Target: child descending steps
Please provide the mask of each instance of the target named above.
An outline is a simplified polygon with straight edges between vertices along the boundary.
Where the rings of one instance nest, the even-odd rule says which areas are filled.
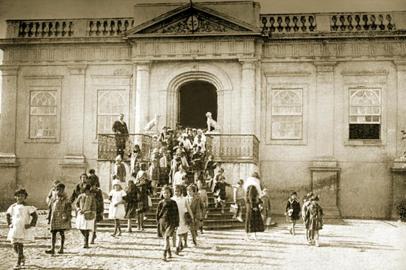
[[[120,181],[116,179],[117,180],[113,180],[113,190],[109,192],[109,197],[110,201],[108,218],[110,219],[114,219],[115,223],[114,233],[112,235],[113,237],[122,235],[121,234],[120,219],[124,219],[125,215],[125,209],[124,204],[125,202],[126,192],[121,188]]]
[[[314,196],[311,198],[311,202],[308,208],[305,219],[305,225],[306,227],[309,231],[309,243],[310,245],[314,244],[315,246],[319,247],[319,230],[321,230],[323,226],[323,211],[320,205],[318,204],[319,198],[318,196]]]
[[[177,204],[174,200],[171,199],[172,195],[172,191],[169,186],[165,186],[162,190],[163,199],[159,203],[157,209],[156,215],[156,219],[158,223],[158,236],[163,237],[165,241],[164,246],[163,260],[167,262],[167,256],[172,259],[172,255],[170,245],[170,238],[174,237],[176,229],[179,225],[179,214]]]
[[[214,189],[214,193],[216,197],[216,201],[215,205],[216,209],[220,203],[221,206],[221,213],[224,214],[224,210],[226,205],[226,186],[231,186],[231,185],[225,182],[225,178],[226,177],[223,176],[219,177],[219,182],[216,183]]]
[[[51,213],[50,220],[51,242],[51,249],[45,251],[45,253],[50,254],[54,254],[57,234],[59,233],[61,240],[60,248],[58,252],[59,254],[63,254],[64,250],[65,235],[65,231],[71,229],[71,204],[65,191],[65,185],[62,183],[58,183],[56,187],[57,194],[55,198],[51,199],[50,204],[49,202]]]
[[[28,194],[25,189],[18,189],[14,194],[16,202],[10,206],[6,212],[7,223],[10,229],[8,235],[7,239],[11,241],[14,250],[18,256],[17,262],[13,269],[20,269],[21,265],[25,265],[24,247],[24,243],[34,241],[34,233],[31,228],[35,226],[38,218],[35,207],[27,205],[25,202],[28,196]]]
[[[137,208],[137,204],[138,190],[135,184],[132,180],[129,180],[126,192],[127,193],[126,198],[126,202],[127,202],[126,206],[126,210],[125,217],[128,220],[127,229],[130,234],[132,231],[132,224],[131,219],[135,218],[137,215],[137,211],[136,213]]]
[[[297,194],[296,192],[292,192],[290,197],[287,202],[286,209],[286,214],[287,218],[291,223],[292,225],[290,229],[289,230],[290,234],[295,235],[295,226],[298,219],[299,221],[300,216],[300,212],[301,210],[299,201],[297,199]]]
[[[243,188],[244,180],[242,179],[240,179],[236,185],[233,185],[233,193],[234,203],[237,207],[237,211],[235,213],[233,217],[233,219],[237,219],[240,222],[244,222],[242,218],[242,209],[245,204],[245,193]]]
[[[208,197],[206,189],[208,187],[202,183],[203,182],[199,180],[197,183],[198,193],[200,197],[202,204],[202,213],[200,223],[200,231],[202,235],[203,233],[203,228],[204,220],[207,219],[208,213]]]
[[[89,239],[90,231],[94,230],[94,225],[96,217],[96,201],[94,197],[91,193],[91,185],[86,183],[83,187],[84,193],[80,194],[76,202],[76,208],[77,212],[76,219],[76,228],[80,230],[84,238],[84,244],[83,248],[89,248]]]

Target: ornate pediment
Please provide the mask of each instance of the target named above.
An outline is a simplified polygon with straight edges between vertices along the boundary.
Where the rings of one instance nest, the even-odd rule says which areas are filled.
[[[134,28],[128,31],[126,37],[133,37],[166,36],[205,35],[256,35],[260,33],[258,29],[246,23],[237,20],[226,15],[222,14],[210,9],[201,7],[194,4],[170,12]]]

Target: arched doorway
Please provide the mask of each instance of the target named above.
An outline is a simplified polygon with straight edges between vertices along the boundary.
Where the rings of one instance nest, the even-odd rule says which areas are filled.
[[[213,119],[217,120],[217,92],[216,87],[212,84],[206,81],[194,80],[183,83],[179,88],[179,109],[178,122],[182,127],[203,128],[207,128],[205,112],[211,112]]]

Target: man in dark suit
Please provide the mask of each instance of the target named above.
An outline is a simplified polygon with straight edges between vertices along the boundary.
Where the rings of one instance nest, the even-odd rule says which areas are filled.
[[[115,121],[113,125],[112,129],[115,135],[116,145],[117,151],[117,155],[120,155],[123,160],[124,158],[124,152],[126,144],[129,134],[127,126],[125,122],[124,121],[124,114],[120,114],[119,119],[120,120]]]

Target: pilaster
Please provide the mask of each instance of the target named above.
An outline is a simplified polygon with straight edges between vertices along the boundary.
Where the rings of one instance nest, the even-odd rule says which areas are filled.
[[[63,166],[68,167],[86,167],[86,162],[83,150],[84,148],[84,117],[85,95],[85,89],[86,65],[73,65],[68,67],[69,76],[68,79],[68,88],[64,94],[68,94],[69,98],[65,100],[68,104],[66,112],[66,129],[67,133],[66,140],[66,149],[64,159]]]
[[[392,166],[391,170],[392,176],[392,195],[391,216],[392,219],[399,219],[399,213],[397,208],[402,200],[406,200],[406,157],[400,157],[402,158],[395,159]]]
[[[256,66],[257,62],[256,59],[240,59],[241,67],[241,93],[240,97],[241,101],[240,104],[241,108],[241,112],[240,119],[241,119],[240,126],[240,134],[255,134],[256,120],[256,108],[255,104],[256,92]]]
[[[331,104],[335,104],[334,99],[334,91],[335,87],[334,76],[334,67],[337,62],[314,62],[316,69],[316,115],[316,126],[314,129],[316,132],[316,147],[315,152],[317,157],[330,156],[334,156],[334,106]]]
[[[406,150],[406,139],[402,139],[402,135],[401,130],[406,130],[406,106],[403,105],[406,104],[406,59],[401,59],[393,61],[396,68],[397,100],[397,135],[396,146],[397,144],[396,151],[396,155],[397,157],[405,155]]]
[[[17,118],[16,110],[17,106],[18,76],[18,66],[0,66],[0,70],[2,71],[2,89],[1,96],[0,125],[0,174],[1,178],[0,185],[0,189],[2,192],[2,196],[0,196],[0,208],[3,208],[10,204],[13,200],[13,196],[17,181],[17,168],[18,166],[16,154],[16,132]]]
[[[135,62],[136,68],[136,97],[135,104],[136,102],[135,115],[135,133],[141,133],[144,127],[149,120],[149,97],[150,75],[150,67],[151,63],[148,61],[143,62]]]

